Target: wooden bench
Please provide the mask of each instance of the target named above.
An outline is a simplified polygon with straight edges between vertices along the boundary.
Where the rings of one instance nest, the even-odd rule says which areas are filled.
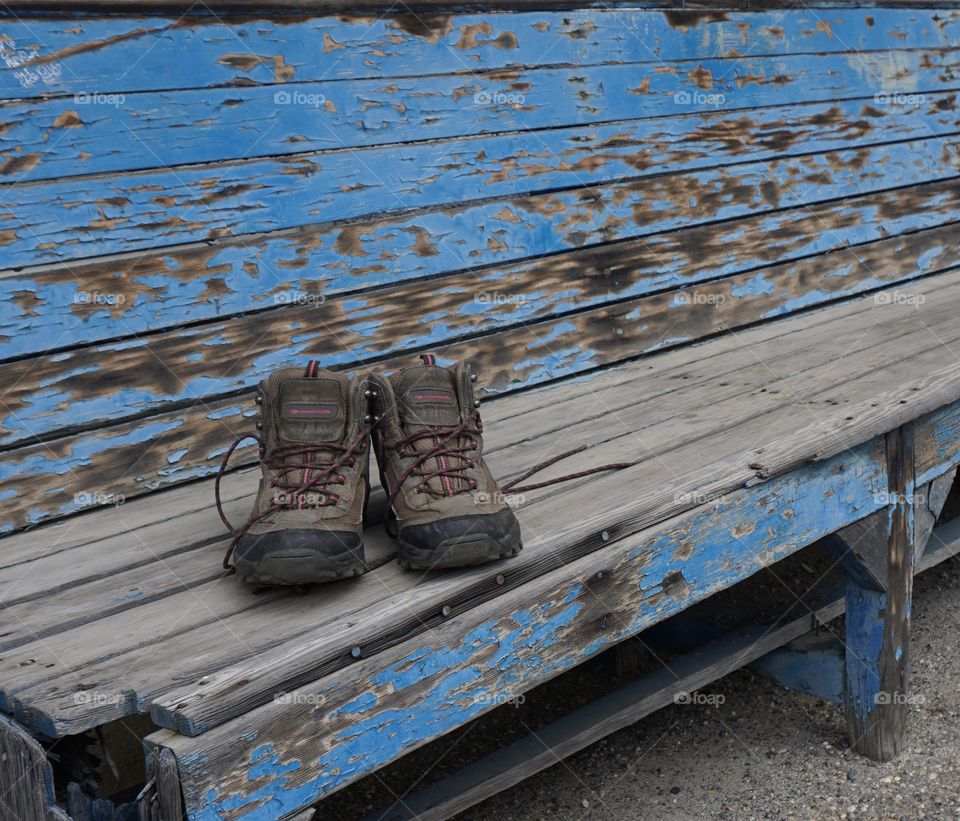
[[[958,9],[806,8],[772,11],[554,10],[362,17],[322,13],[249,17],[86,16],[95,4],[40,16],[38,4],[0,22],[3,234],[0,456],[0,742],[33,778],[0,780],[8,805],[57,816],[56,798],[76,817],[285,819],[416,748],[812,545],[830,549],[846,575],[795,613],[712,637],[666,668],[544,731],[552,753],[521,742],[391,810],[392,816],[446,817],[730,670],[750,663],[784,677],[768,653],[846,610],[845,654],[827,653],[843,685],[852,746],[883,761],[904,745],[912,575],[960,547],[956,523],[935,527],[960,462],[960,313]],[[425,350],[475,363],[483,393],[488,462],[504,481],[551,455],[582,446],[575,468],[640,459],[636,467],[526,493],[515,501],[526,549],[513,560],[463,571],[417,575],[386,561],[364,577],[298,595],[274,590],[254,597],[219,568],[227,536],[212,505],[212,477],[230,440],[252,426],[252,386],[274,367],[311,358],[341,370],[394,369]],[[134,720],[147,749],[140,796],[114,808],[46,770],[42,746],[95,733],[106,750],[112,727]],[[227,515],[242,521],[257,481],[249,448],[224,484]],[[378,488],[366,542],[372,560],[390,557]]]

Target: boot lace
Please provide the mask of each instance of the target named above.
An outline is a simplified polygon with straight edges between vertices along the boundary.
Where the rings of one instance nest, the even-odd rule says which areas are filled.
[[[335,486],[346,484],[346,478],[340,470],[353,467],[365,452],[370,432],[369,427],[347,444],[320,442],[307,445],[297,444],[279,446],[268,451],[262,438],[254,434],[240,435],[227,450],[216,477],[214,489],[217,511],[224,524],[233,537],[223,559],[223,568],[232,569],[230,560],[240,540],[253,525],[281,510],[301,509],[307,506],[314,507],[335,506],[342,497],[330,489]],[[270,486],[276,490],[269,506],[263,511],[253,515],[239,528],[235,528],[229,521],[223,509],[220,491],[220,483],[232,455],[238,446],[247,439],[254,439],[258,444],[260,461],[268,467],[272,474]],[[309,494],[309,505],[304,503]]]
[[[394,451],[400,459],[415,459],[398,478],[395,487],[388,489],[387,508],[390,509],[403,484],[412,476],[419,479],[413,490],[438,497],[457,495],[471,491],[478,486],[477,481],[466,475],[467,471],[475,467],[479,458],[479,435],[483,432],[478,414],[473,414],[453,427],[429,427],[409,434],[391,445],[384,445],[385,449]],[[416,449],[416,445],[424,441],[430,441],[434,446],[427,450]],[[440,489],[431,485],[432,479],[440,479]]]

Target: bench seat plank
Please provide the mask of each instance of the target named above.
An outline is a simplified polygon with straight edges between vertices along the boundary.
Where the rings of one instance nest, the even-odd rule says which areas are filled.
[[[450,75],[388,79],[325,80],[311,83],[289,82],[280,93],[271,85],[133,92],[123,95],[122,103],[79,106],[72,96],[3,103],[4,138],[0,148],[0,162],[12,161],[20,172],[50,179],[78,174],[78,156],[85,156],[82,174],[104,173],[234,159],[239,155],[280,156],[311,150],[403,143],[422,139],[498,133],[644,117],[674,116],[700,110],[705,76],[710,78],[710,103],[723,110],[762,107],[770,102],[770,84],[776,84],[779,103],[828,101],[844,98],[874,98],[884,71],[923,77],[926,92],[956,89],[957,51],[903,48],[873,53],[859,61],[856,53],[768,57],[742,56],[734,62],[715,59],[676,61],[665,66],[640,63],[574,67],[515,68]],[[477,95],[490,95],[495,104],[473,103]],[[874,66],[872,75],[861,69],[866,60]]]
[[[780,54],[900,48],[906,35],[915,47],[948,47],[960,37],[960,15],[954,11],[918,9],[909,12],[877,9],[868,23],[860,10],[830,9],[828,26],[821,15],[807,10],[707,17],[679,11],[577,9],[561,17],[544,11],[496,14],[340,16],[250,19],[240,27],[211,17],[173,18],[159,17],[53,20],[22,15],[3,22],[4,52],[10,57],[0,69],[0,99],[20,98],[30,93],[77,93],[155,90],[231,84],[241,81],[263,84],[336,78],[395,77],[417,74],[459,72],[479,66],[498,69],[517,64],[574,63],[600,59],[611,62],[661,61],[710,57],[733,57],[749,42],[752,54]],[[103,87],[104,71],[115,65],[125,65],[122,87]],[[316,41],[338,59],[330,63],[316,61]]]
[[[863,514],[853,501],[872,498],[885,475],[879,450],[870,443],[832,461],[817,464],[732,496],[718,505],[622,539],[553,573],[545,574],[509,596],[486,603],[439,624],[427,633],[294,692],[295,698],[270,703],[197,738],[162,734],[157,740],[176,753],[187,806],[192,818],[216,818],[218,813],[263,820],[311,802],[494,707],[499,696],[515,695],[577,664],[610,645],[759,570],[830,531],[845,518]],[[843,470],[852,457],[859,470]],[[747,522],[757,527],[744,533]]]
[[[415,220],[397,224],[390,255],[376,265],[365,255],[366,237],[362,232],[335,230],[330,238],[315,227],[210,239],[202,245],[172,246],[104,259],[87,259],[70,266],[34,266],[25,270],[0,272],[9,293],[17,295],[0,316],[0,356],[6,358],[70,344],[99,342],[116,335],[119,319],[126,334],[157,330],[171,325],[215,319],[248,310],[273,308],[278,297],[284,310],[296,307],[292,294],[321,295],[329,301],[337,294],[449,271],[431,258],[416,254],[418,231],[410,234],[398,229],[423,227]],[[630,124],[601,125],[580,131],[563,130],[568,142],[555,148],[580,184],[611,179],[620,167],[619,150],[630,167],[619,176],[639,176],[668,167],[675,173],[745,156],[756,162],[801,151],[840,149],[852,140],[870,143],[880,131],[892,140],[957,132],[957,94],[930,96],[918,113],[897,104],[877,107],[872,100],[841,101],[820,106],[773,107],[745,112],[692,115],[658,122],[649,134],[632,133]],[[551,144],[550,132],[535,132],[527,158],[509,159],[523,148],[523,135],[484,139],[479,161],[476,146],[467,150],[473,168],[481,170],[489,159],[490,172],[479,176],[487,197],[510,193],[510,186],[531,191],[548,187],[555,160],[541,155]],[[92,201],[105,200],[110,226],[88,227],[70,238],[80,243],[87,236],[122,236],[130,217],[111,203],[132,198],[122,189],[104,198],[87,191]],[[414,151],[451,151],[446,164],[456,164],[458,156],[451,145],[405,146],[403,157],[375,164],[381,177],[400,166],[408,183],[417,175],[408,169]],[[217,214],[234,197],[273,203],[276,199],[256,181],[257,191],[227,178],[219,190]],[[285,174],[290,184],[308,190],[332,174],[326,160],[321,173],[308,176]],[[628,224],[614,228],[621,239],[650,234],[650,226]],[[179,219],[166,229],[154,219],[150,229],[151,244],[169,231],[186,230]],[[186,224],[204,221],[211,209],[194,207]],[[502,244],[494,260],[503,265],[510,259],[511,249]],[[165,196],[176,198],[177,186],[159,181]],[[687,216],[686,227],[704,219],[697,209]],[[345,254],[353,264],[348,274],[339,264]],[[28,186],[25,193],[31,201],[41,194]],[[328,244],[338,247],[338,255],[330,261]],[[113,300],[108,306],[96,300],[97,293]],[[442,243],[443,235],[428,235],[430,243]],[[35,223],[30,230],[40,230],[49,218]],[[585,169],[581,149],[591,158]],[[208,191],[188,195],[191,202]],[[515,205],[512,211],[521,216],[525,210]],[[12,187],[7,196],[16,197],[19,189]],[[178,168],[175,177],[191,174]],[[461,240],[475,242],[469,232]],[[354,194],[348,189],[337,201]],[[443,173],[449,189],[451,174]],[[371,163],[353,163],[363,169]]]
[[[215,550],[225,550],[225,535],[211,545],[209,536],[195,541],[194,548],[170,550],[152,539],[157,554],[146,542],[156,532],[160,537],[171,528],[165,523],[158,528],[145,528],[113,546],[108,542],[91,545],[89,550],[73,550],[68,558],[59,552],[26,568],[19,564],[0,572],[0,595],[9,584],[5,600],[7,612],[17,623],[0,638],[0,649],[10,648],[82,622],[103,617],[124,608],[128,602],[143,603],[222,575],[211,559]],[[835,348],[819,350],[798,372],[794,349],[787,346],[765,362],[770,372],[755,369],[746,376],[717,374],[695,386],[684,380],[682,389],[672,392],[669,404],[631,397],[629,383],[606,397],[592,392],[589,411],[582,405],[574,408],[578,422],[548,429],[551,419],[544,414],[527,414],[533,419],[514,420],[489,438],[488,458],[503,478],[518,475],[530,462],[530,450],[547,455],[558,449],[582,444],[595,447],[614,439],[622,441],[628,428],[631,440],[655,438],[665,421],[675,437],[688,435],[673,420],[702,406],[702,391],[709,390],[719,421],[711,426],[695,422],[698,436],[726,426],[725,407],[750,395],[756,408],[779,405],[806,388],[833,385],[821,372],[835,357]],[[889,357],[883,346],[895,340],[910,350],[928,341],[929,332],[926,327],[911,334],[886,324],[882,333],[866,341],[861,327],[845,327],[832,338],[848,355],[861,354],[863,367],[872,367]],[[178,534],[217,534],[220,526],[214,511],[209,509],[203,515],[189,514],[177,523]],[[249,496],[227,507],[230,518],[241,521],[250,506]],[[597,418],[613,413],[617,423],[598,437]],[[389,590],[405,587],[402,576],[379,580]],[[357,607],[375,603],[354,591],[347,600]],[[38,607],[37,599],[57,592],[53,606]],[[873,360],[857,347],[864,343],[876,352]],[[791,373],[775,376],[773,369],[790,366]],[[932,311],[924,317],[929,326],[937,317]],[[652,389],[651,380],[643,379],[645,393]],[[310,621],[317,627],[320,623],[315,614]],[[331,614],[343,612],[331,604]]]
[[[370,626],[374,649],[385,624],[405,631],[408,620],[416,630],[436,619],[430,613],[444,603],[458,611],[496,593],[501,586],[508,589],[602,544],[596,541],[599,527],[615,537],[640,529],[694,505],[701,500],[775,474],[803,460],[794,451],[790,436],[799,428],[793,396],[786,392],[780,401],[767,402],[772,409],[751,420],[749,411],[757,412],[755,401],[729,400],[729,410],[721,413],[725,436],[703,436],[703,425],[690,413],[674,418],[669,401],[662,406],[662,433],[653,428],[652,443],[670,442],[672,449],[653,452],[647,465],[592,482],[588,488],[579,485],[533,495],[518,513],[527,531],[527,548],[516,561],[504,565],[508,577],[504,586],[492,585],[488,568],[422,581],[413,599],[401,592],[395,599],[397,616],[383,620],[384,602],[377,607],[378,617]],[[938,327],[932,318],[940,308],[946,317],[952,317],[958,275],[923,279],[921,292],[931,297],[919,307],[899,301],[888,304],[860,303],[854,318],[869,324],[865,334],[876,333],[882,340],[881,328],[897,322],[905,329],[911,325],[926,334],[929,342],[890,360],[889,347],[881,343],[844,359],[844,368],[828,368],[820,391],[811,391],[807,397],[813,421],[807,433],[807,454],[813,445],[818,455],[829,453],[829,448],[823,448],[824,434],[831,435],[833,448],[862,441],[889,417],[898,418],[900,413],[922,412],[931,396],[901,388],[908,401],[903,406],[897,401],[870,416],[845,422],[851,408],[869,404],[886,385],[910,386],[919,379],[917,361],[935,378],[940,374],[953,378],[943,345],[926,329]],[[106,658],[107,664],[92,665],[88,640],[86,649],[78,648],[82,634],[125,636],[139,647],[149,646],[149,633],[135,639],[129,623],[149,624],[153,614],[170,621],[160,602],[153,602],[134,608],[136,619],[119,614],[5,654],[2,664],[10,667],[3,676],[21,710],[33,709],[55,718],[61,731],[91,719],[88,705],[71,703],[78,685],[77,674],[58,675],[57,655],[69,665],[81,666],[95,686],[115,693],[116,686],[135,673],[132,659],[144,654],[134,650],[126,660],[121,653],[111,675],[99,677],[114,659]],[[615,500],[628,478],[636,492],[613,515],[602,510],[565,529],[561,539],[555,535],[556,522],[565,521],[564,510],[579,509],[585,493]],[[585,460],[610,461],[612,453],[622,459],[625,444],[633,450],[645,446],[628,434],[595,448]],[[769,378],[770,373],[749,347],[752,331],[746,331],[736,340],[752,361],[752,366]],[[663,355],[665,361],[671,356],[674,369],[684,356],[690,362],[709,350],[713,342],[701,347]],[[871,362],[867,353],[876,357],[885,357],[885,367],[859,374],[858,365]],[[548,454],[527,446],[521,467]],[[806,349],[822,353],[819,334],[807,334]],[[128,692],[123,710],[144,708],[145,704]],[[772,440],[770,446],[757,453],[757,429]],[[779,329],[787,341],[795,338],[788,331],[795,320],[786,320]],[[415,601],[420,622],[409,619],[409,605]],[[947,330],[951,325],[949,318],[942,318],[944,339],[954,338]],[[382,640],[388,645],[403,637],[395,632]],[[682,477],[663,486],[663,470],[670,476]],[[838,438],[835,425],[850,427],[849,432]],[[554,435],[554,452],[564,439],[562,432]],[[699,387],[700,401],[709,401],[710,392]],[[25,658],[40,659],[24,668],[17,663]],[[850,311],[850,306],[839,306],[821,313]],[[372,614],[359,612],[356,618],[369,622]],[[496,452],[491,454],[491,463],[499,474]],[[671,426],[677,431],[677,442],[670,441]],[[330,654],[318,643],[319,658]],[[237,657],[243,658],[246,649],[240,643]],[[891,323],[875,321],[882,313]],[[757,333],[770,335],[770,328],[760,328]],[[196,652],[210,652],[206,642]],[[177,610],[173,595],[167,607]],[[768,349],[775,350],[777,342],[772,339]],[[51,657],[50,646],[56,646],[57,653]],[[112,650],[122,650],[122,640]],[[620,531],[610,525],[617,520]]]
[[[752,164],[782,157],[954,134],[960,130],[954,92],[917,94],[913,105],[894,97],[889,103],[862,99],[764,108],[748,112],[700,112],[664,120],[645,120],[444,141],[420,142],[359,150],[345,149],[271,159],[248,160],[121,174],[97,174],[6,188],[2,199],[8,211],[0,214],[0,234],[11,237],[4,245],[6,266],[92,257],[314,225],[322,236],[329,221],[384,219],[389,214],[549,190],[606,184],[622,179],[706,169],[749,160]],[[813,183],[817,183],[815,169],[809,169]],[[821,187],[837,181],[823,179]]]

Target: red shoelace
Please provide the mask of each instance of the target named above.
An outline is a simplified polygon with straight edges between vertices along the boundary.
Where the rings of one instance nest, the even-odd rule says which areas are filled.
[[[400,459],[411,458],[415,459],[398,478],[394,488],[388,488],[387,509],[390,509],[403,484],[411,477],[417,477],[419,481],[414,490],[437,496],[451,496],[467,492],[477,487],[477,481],[466,476],[466,471],[474,467],[479,457],[478,448],[478,436],[483,431],[478,414],[474,414],[453,427],[430,427],[411,433],[392,445],[384,447],[395,452]],[[430,441],[434,446],[428,450],[417,450],[414,445],[423,441]],[[441,479],[442,490],[432,487],[430,483],[434,479]],[[426,467],[431,460],[435,460],[435,468]]]

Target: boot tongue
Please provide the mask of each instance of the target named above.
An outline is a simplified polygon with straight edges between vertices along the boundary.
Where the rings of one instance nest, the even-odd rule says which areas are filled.
[[[277,408],[277,435],[281,441],[299,443],[338,442],[343,439],[347,423],[346,414],[348,381],[346,377],[320,368],[315,361],[311,361],[305,370],[299,373],[287,374],[279,386]]]
[[[431,355],[424,355],[420,357],[424,364],[403,370],[394,385],[401,422],[405,430],[412,426],[447,427],[460,423],[460,410],[454,374],[446,368],[435,365],[435,358]]]

